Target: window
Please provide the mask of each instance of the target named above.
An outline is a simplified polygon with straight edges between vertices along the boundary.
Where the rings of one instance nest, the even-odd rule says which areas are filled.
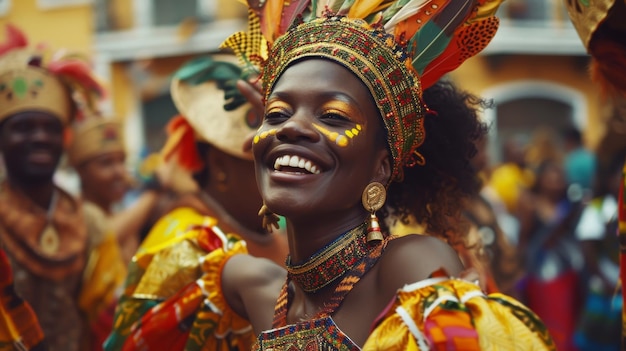
[[[486,110],[485,115],[487,122],[491,124],[489,150],[492,165],[500,162],[502,158],[502,146],[505,140],[512,138],[530,140],[534,132],[542,128],[546,128],[554,131],[558,134],[566,128],[573,126],[580,130],[584,128],[586,121],[585,115],[587,110],[584,95],[570,88],[556,84],[537,81],[520,81],[495,87],[482,95],[493,99],[496,104],[495,108]]]
[[[532,26],[542,24],[545,26],[552,25],[556,22],[561,24],[569,22],[565,5],[561,0],[507,0],[502,3],[498,11],[498,17],[506,21],[510,21],[522,26],[528,25]]]
[[[179,0],[175,1],[167,0],[154,0],[152,12],[153,25],[157,26],[170,25],[176,25],[188,18],[197,18],[199,21],[207,18],[202,16],[197,14],[201,14],[197,0]]]
[[[0,0],[0,16],[7,14],[11,7],[11,0]]]
[[[132,22],[132,27],[136,28],[177,26],[184,20],[189,19],[193,19],[200,23],[205,23],[210,21],[214,15],[217,0],[95,0],[94,5],[96,20],[96,27],[99,32],[113,31],[123,29],[127,29],[127,22]]]
[[[177,116],[178,112],[169,94],[170,93],[157,96],[150,99],[142,101],[142,111],[144,127],[145,148],[150,152],[157,152],[164,146],[167,136],[165,131],[167,123],[171,120],[173,116]]]

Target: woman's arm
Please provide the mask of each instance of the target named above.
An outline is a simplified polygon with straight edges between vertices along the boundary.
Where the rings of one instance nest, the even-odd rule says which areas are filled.
[[[254,257],[249,255],[235,255],[225,263],[222,273],[222,289],[228,305],[239,315],[250,322],[257,334],[261,331],[271,329],[274,312],[274,308],[282,287],[286,280],[286,271],[281,267],[267,259]]]
[[[131,206],[126,209],[115,214],[111,218],[111,228],[116,235],[120,244],[121,244],[130,238],[137,236],[140,230],[146,221],[157,200],[158,195],[156,191],[152,190],[145,190]]]

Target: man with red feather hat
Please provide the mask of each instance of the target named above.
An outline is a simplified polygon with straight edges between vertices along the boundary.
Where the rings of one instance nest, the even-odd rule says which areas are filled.
[[[80,202],[54,184],[53,177],[64,150],[67,137],[66,126],[74,119],[96,108],[96,100],[103,92],[84,61],[75,57],[47,60],[44,51],[29,48],[25,37],[17,28],[9,26],[7,30],[7,42],[0,46],[0,146],[6,170],[6,178],[0,185],[0,248],[5,251],[0,280],[0,313],[0,350],[48,349],[53,350],[85,350],[99,347],[100,339],[110,327],[103,318],[114,297],[114,291],[121,283],[125,274],[115,238],[106,231],[104,225],[85,210]],[[37,328],[37,322],[41,327],[42,334]],[[28,304],[20,303],[23,298]]]

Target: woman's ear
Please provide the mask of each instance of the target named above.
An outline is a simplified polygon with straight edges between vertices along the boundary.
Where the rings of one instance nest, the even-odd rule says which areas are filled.
[[[387,185],[390,181],[391,175],[392,173],[391,158],[387,149],[388,148],[382,148],[376,155],[376,168],[373,180],[381,183]]]

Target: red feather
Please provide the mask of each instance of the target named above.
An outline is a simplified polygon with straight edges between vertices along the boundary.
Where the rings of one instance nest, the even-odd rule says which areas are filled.
[[[0,44],[0,56],[14,49],[27,47],[28,41],[26,37],[22,31],[18,28],[8,23],[5,27],[6,35],[6,39],[4,43]]]
[[[77,84],[82,88],[90,92],[96,93],[100,97],[106,96],[104,86],[97,80],[93,74],[90,66],[84,61],[77,59],[63,59],[50,62],[47,66],[48,70],[53,73],[69,80]]]
[[[166,128],[168,135],[168,139],[161,152],[165,160],[167,161],[174,157],[180,166],[190,171],[195,171],[199,170],[204,166],[197,149],[196,145],[195,132],[193,128],[183,116],[178,115],[169,122]]]
[[[486,47],[495,34],[500,21],[495,17],[489,17],[460,28],[442,54],[425,68],[421,80],[423,90],[432,85],[445,74],[454,70],[462,64],[467,59],[475,55]],[[482,35],[477,32],[483,32]]]
[[[271,43],[280,36],[280,30],[281,16],[283,9],[284,4],[284,0],[266,0],[260,15],[261,30],[266,39]]]
[[[298,15],[302,14],[309,4],[311,0],[292,0],[290,4],[284,8],[279,28],[280,33],[285,33],[294,22]]]

